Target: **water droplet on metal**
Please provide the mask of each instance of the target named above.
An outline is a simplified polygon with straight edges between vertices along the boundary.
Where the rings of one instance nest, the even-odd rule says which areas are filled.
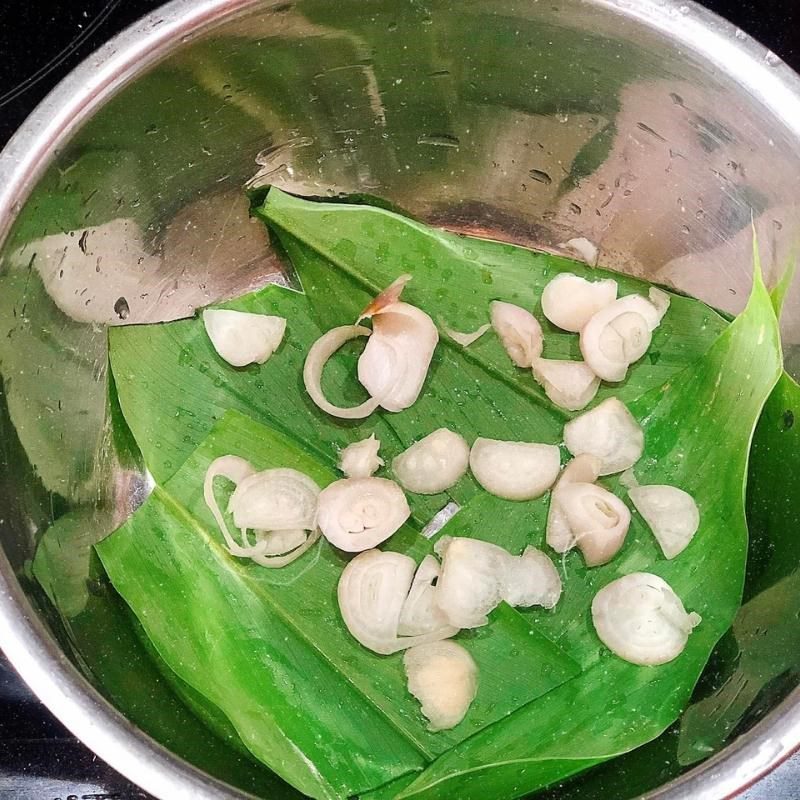
[[[552,179],[550,175],[546,172],[542,170],[536,169],[530,169],[529,172],[530,177],[536,181],[546,185],[552,184]]]

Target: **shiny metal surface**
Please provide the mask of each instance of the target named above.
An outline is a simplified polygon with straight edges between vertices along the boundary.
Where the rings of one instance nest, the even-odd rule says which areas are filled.
[[[767,275],[774,279],[797,237],[800,161],[800,78],[743,33],[693,4],[650,0],[486,0],[397,4],[388,0],[261,2],[253,0],[177,0],[111,42],[56,88],[0,155],[0,538],[0,644],[34,690],[74,732],[119,770],[161,798],[243,796],[242,789],[277,798],[283,790],[249,779],[226,789],[224,763],[187,750],[179,760],[142,731],[164,741],[165,711],[143,693],[134,712],[119,713],[120,696],[95,668],[86,638],[74,641],[82,611],[106,601],[82,589],[77,605],[61,619],[37,590],[27,567],[37,541],[55,518],[74,514],[88,539],[102,537],[136,505],[144,490],[137,463],[111,432],[104,326],[178,318],[200,306],[278,277],[278,266],[261,225],[250,223],[242,187],[273,183],[300,194],[364,193],[381,197],[432,223],[557,250],[575,236],[597,243],[602,264],[664,282],[735,313],[748,295],[751,218],[760,236]],[[642,790],[651,798],[723,798],[748,784],[800,744],[800,694],[791,675],[770,696],[754,700],[736,741],[684,775],[677,763]],[[790,372],[800,373],[800,291],[789,298],[783,326]],[[134,659],[127,665],[132,686],[144,667]]]

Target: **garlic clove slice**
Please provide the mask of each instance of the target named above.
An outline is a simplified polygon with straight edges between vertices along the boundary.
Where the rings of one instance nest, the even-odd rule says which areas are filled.
[[[412,445],[392,461],[392,470],[399,483],[408,491],[421,494],[436,494],[453,486],[465,473],[469,464],[470,448],[462,436],[445,428],[440,428]]]
[[[286,468],[265,470],[251,475],[238,484],[230,498],[228,509],[237,527],[246,529],[274,531],[298,528],[308,530],[315,528],[318,497],[321,489],[312,479],[297,470]]]
[[[351,635],[365,647],[379,654],[387,655],[411,647],[447,638],[457,632],[449,626],[421,636],[398,637],[398,628],[402,608],[409,593],[416,566],[414,560],[404,554],[369,550],[360,554],[346,565],[340,578],[337,590],[338,603],[343,620]]]
[[[529,500],[540,496],[552,486],[556,479],[560,468],[560,454],[557,446],[537,443],[516,442],[477,438],[470,452],[470,467],[475,478],[485,490],[499,497],[510,500]]]
[[[582,410],[596,395],[600,385],[600,380],[584,362],[544,359],[534,360],[532,370],[534,378],[544,389],[547,396],[553,403],[561,408],[573,411]]]
[[[446,327],[444,329],[445,333],[458,344],[465,348],[471,345],[486,333],[492,327],[488,323],[481,326],[472,332],[462,332]]]
[[[572,332],[579,332],[597,312],[614,302],[617,296],[618,286],[614,279],[604,279],[592,282],[571,273],[565,273],[557,276],[549,282],[543,291],[541,299],[542,310],[546,318],[559,328]]]
[[[333,482],[319,494],[317,512],[317,524],[325,537],[332,545],[346,552],[359,552],[376,547],[394,534],[410,517],[410,509],[401,488],[393,481],[384,478],[368,477],[364,478],[349,478]]]
[[[602,463],[597,457],[587,454],[583,454],[574,458],[566,465],[552,491],[546,529],[546,543],[557,552],[564,553],[571,549],[575,544],[575,539],[565,512],[559,498],[559,490],[573,483],[594,483],[599,476]]]
[[[592,567],[607,563],[618,553],[623,544],[630,525],[630,512],[626,505],[612,493],[597,485],[585,483],[571,483],[558,490],[558,502],[565,516],[576,545],[581,551],[587,566]]]
[[[316,340],[310,349],[304,364],[303,377],[305,388],[312,400],[320,409],[333,416],[345,419],[361,419],[370,415],[379,405],[379,400],[371,397],[358,406],[347,408],[338,407],[328,401],[322,392],[321,383],[324,366],[334,353],[346,342],[361,336],[371,336],[371,331],[367,328],[355,325],[351,326],[342,326],[332,329]]]
[[[360,382],[381,407],[388,411],[399,412],[413,405],[422,389],[438,339],[438,332],[431,318],[423,311],[407,303],[395,302],[374,313],[372,334],[358,362],[358,377]]]
[[[461,645],[448,641],[416,646],[404,654],[403,661],[408,681],[408,691],[420,701],[422,714],[429,720],[429,729],[434,732],[453,728],[463,720],[477,692],[478,668],[470,655]]]
[[[585,361],[595,374],[609,382],[624,381],[629,365],[640,359],[649,347],[653,331],[658,325],[663,315],[651,302],[638,295],[631,295],[619,299],[603,308],[590,318],[580,331],[580,347]]]
[[[615,398],[609,398],[591,410],[568,422],[564,428],[564,443],[572,455],[590,454],[600,459],[602,463],[600,475],[608,475],[623,471],[637,462],[644,451],[644,432],[624,404]]]
[[[224,309],[206,309],[202,315],[204,326],[215,350],[223,359],[233,366],[240,367],[255,363],[262,364],[271,356],[281,343],[286,327],[286,318]]]
[[[437,583],[435,595],[436,603],[450,624],[458,628],[476,628],[487,624],[489,615],[503,600],[512,556],[500,547],[477,539],[443,536],[435,545],[435,552],[442,558],[441,575]]]
[[[417,569],[410,590],[401,610],[397,632],[399,636],[412,636],[423,635],[449,627],[453,630],[451,636],[458,632],[458,629],[448,625],[445,615],[439,608],[435,601],[436,588],[435,583],[440,578],[440,565],[434,556],[428,555],[422,561]]]
[[[667,485],[647,485],[630,488],[628,494],[635,507],[652,531],[667,559],[672,559],[682,552],[688,545],[699,528],[700,518],[698,507],[693,497],[686,492],[676,487]]]
[[[562,590],[562,582],[554,565],[544,553],[536,548],[528,546],[520,557],[512,557],[507,574],[507,580],[503,595],[505,602],[514,607],[529,607],[537,605],[549,609],[553,608],[560,598]]]
[[[491,317],[491,324],[512,361],[517,367],[530,368],[535,360],[541,356],[543,345],[543,336],[540,324],[532,314],[519,306],[510,303],[499,301],[494,301],[490,303]]]
[[[340,452],[339,469],[349,478],[364,478],[372,476],[385,462],[378,455],[380,447],[380,442],[373,433],[369,438],[350,444]]]
[[[619,657],[631,663],[644,666],[665,664],[673,660],[684,650],[691,632],[702,620],[696,613],[687,613],[680,599],[662,578],[648,573],[632,573],[609,583],[598,592],[592,603],[592,617],[595,629],[602,642]]]

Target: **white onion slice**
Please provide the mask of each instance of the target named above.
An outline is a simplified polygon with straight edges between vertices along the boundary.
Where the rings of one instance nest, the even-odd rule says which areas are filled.
[[[370,415],[379,405],[379,400],[372,397],[355,407],[344,408],[333,405],[324,396],[321,386],[322,375],[325,364],[342,345],[354,338],[371,335],[371,331],[367,328],[356,325],[348,325],[332,329],[318,339],[311,347],[305,361],[303,375],[305,387],[312,400],[320,409],[333,416],[345,419],[361,419]]]
[[[398,637],[398,629],[401,611],[409,592],[416,565],[410,557],[399,553],[370,550],[357,556],[344,569],[339,581],[337,592],[339,606],[344,622],[352,636],[364,646],[377,653],[386,655],[417,645],[440,640],[453,635],[456,631],[448,626],[421,636]]]
[[[287,468],[265,470],[251,475],[238,484],[230,498],[228,508],[238,528],[273,531],[297,528],[311,531],[315,526],[317,504],[320,488],[310,477],[296,470]]]
[[[598,592],[592,603],[592,616],[595,629],[602,642],[613,652],[624,660],[642,666],[663,664],[674,660],[684,649],[691,632],[702,620],[695,612],[687,613],[680,599],[666,582],[658,576],[647,573],[632,573],[610,583]]]
[[[462,332],[446,327],[444,329],[447,335],[457,343],[465,348],[471,345],[486,333],[492,327],[488,323],[481,326],[472,332]]]
[[[600,475],[608,475],[623,471],[637,462],[644,451],[644,432],[624,404],[615,398],[609,398],[591,410],[568,422],[564,428],[564,443],[572,455],[590,454],[600,459],[602,463]]]
[[[453,486],[465,473],[469,464],[470,448],[462,436],[445,428],[440,428],[412,445],[392,461],[393,472],[400,484],[408,491],[421,494],[436,494]]]
[[[387,479],[372,477],[362,478],[349,478],[333,482],[320,493],[318,500],[317,524],[325,537],[332,545],[346,552],[359,552],[376,547],[395,533],[410,516],[410,510],[404,494],[395,482]]]
[[[380,442],[373,433],[369,438],[350,444],[340,452],[339,469],[349,478],[363,478],[370,477],[385,463],[379,456]]]
[[[594,484],[582,483],[571,483],[558,490],[558,503],[564,513],[575,543],[582,553],[587,566],[592,567],[601,565],[611,560],[619,551],[623,544],[629,528],[631,515],[626,505],[617,497],[607,490]]]
[[[663,315],[651,302],[638,295],[631,295],[619,299],[597,312],[580,331],[580,346],[584,359],[593,372],[606,381],[617,382],[625,379],[629,365],[640,359],[649,347],[653,331],[658,325]]]
[[[582,410],[596,395],[600,385],[600,380],[584,362],[544,359],[534,360],[532,370],[535,380],[541,384],[547,396],[553,403],[561,408],[573,411]]]
[[[441,641],[435,643],[417,646],[404,653],[403,661],[408,681],[408,690],[421,703],[421,712],[429,721],[429,729],[434,732],[453,728],[463,720],[477,692],[477,667],[473,659],[463,647],[453,642]]]
[[[507,580],[503,595],[505,602],[514,607],[529,607],[537,605],[549,609],[556,605],[562,593],[562,582],[555,567],[547,556],[540,550],[529,545],[520,557],[512,557],[507,572]]]
[[[538,497],[550,488],[556,480],[560,467],[560,454],[557,446],[537,443],[516,442],[477,438],[470,452],[470,467],[478,483],[487,491],[499,497],[510,500],[529,500]]]
[[[241,367],[255,363],[264,364],[281,343],[286,327],[286,318],[222,309],[206,309],[202,316],[206,331],[217,353],[232,366]]]
[[[634,505],[649,526],[667,559],[673,559],[686,548],[698,530],[700,519],[698,507],[693,497],[686,492],[676,487],[667,485],[645,485],[629,489],[629,495]]]
[[[543,345],[543,336],[540,324],[532,314],[519,306],[510,303],[499,301],[494,301],[490,303],[491,315],[491,324],[512,361],[517,367],[530,368],[535,360],[541,356]]]
[[[543,291],[541,299],[542,310],[546,318],[559,328],[572,332],[579,332],[597,312],[614,302],[617,296],[618,286],[616,280],[606,279],[592,282],[571,273],[565,273],[557,276],[549,282]]]
[[[548,516],[546,532],[546,543],[557,552],[564,553],[571,549],[575,543],[575,538],[570,526],[569,521],[559,499],[559,491],[572,483],[594,483],[600,475],[601,461],[594,456],[583,454],[573,459],[566,465],[552,491]]]
[[[412,636],[423,635],[449,627],[445,616],[438,606],[435,601],[436,588],[434,584],[440,576],[440,565],[434,556],[428,554],[420,564],[413,579],[410,590],[401,610],[398,627],[398,636]],[[452,628],[452,635],[458,632],[458,628]]]

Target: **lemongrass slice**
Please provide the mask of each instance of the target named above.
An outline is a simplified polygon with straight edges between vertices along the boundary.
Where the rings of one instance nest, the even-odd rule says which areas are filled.
[[[562,582],[554,565],[544,553],[536,548],[528,546],[520,557],[512,557],[508,568],[506,584],[503,593],[503,599],[510,605],[516,607],[529,607],[537,605],[549,609],[556,605],[562,593]]]
[[[317,523],[324,536],[332,545],[346,552],[360,552],[375,547],[393,535],[410,516],[410,510],[404,494],[396,482],[384,478],[368,477],[364,478],[349,478],[333,482],[321,492],[318,499]]]
[[[502,602],[506,588],[511,559],[510,554],[498,546],[475,539],[444,536],[435,544],[435,552],[442,558],[441,575],[437,583],[435,595],[436,603],[450,624],[458,628],[476,628],[488,623],[488,614]]]
[[[601,463],[600,475],[608,475],[626,470],[638,461],[644,450],[644,432],[623,403],[615,398],[609,398],[591,410],[568,422],[564,428],[564,443],[572,455],[590,454],[600,459]]]
[[[472,344],[485,334],[492,326],[488,323],[481,326],[472,332],[462,332],[446,327],[444,329],[448,336],[461,346],[466,348]]]
[[[575,543],[582,553],[587,566],[592,567],[601,565],[611,560],[619,551],[623,544],[630,525],[630,512],[626,505],[615,495],[603,488],[594,484],[582,483],[572,483],[558,490],[558,502],[565,515]]]
[[[414,646],[404,654],[403,661],[408,681],[408,690],[420,702],[422,714],[429,720],[429,730],[434,732],[451,729],[462,721],[477,693],[478,675],[477,666],[468,652],[461,646],[451,641],[441,641],[436,643]]]
[[[384,461],[379,456],[380,442],[373,433],[369,438],[350,444],[341,451],[339,463],[339,469],[349,478],[367,478],[374,474],[380,467],[384,465]]]
[[[596,313],[615,301],[618,289],[617,282],[609,278],[592,282],[571,273],[565,273],[557,276],[549,282],[543,291],[541,299],[542,310],[546,318],[559,328],[572,332],[579,332]]]
[[[412,445],[392,461],[392,470],[399,483],[408,491],[421,494],[436,494],[453,486],[465,473],[469,464],[470,448],[462,436],[445,428],[440,428]]]
[[[560,467],[560,456],[558,447],[546,444],[506,441],[478,438],[471,449],[469,463],[474,477],[485,490],[496,496],[510,500],[529,500],[538,497],[550,488],[556,480]]]
[[[693,629],[702,621],[697,613],[687,613],[680,599],[662,578],[648,573],[632,573],[609,583],[597,593],[592,603],[592,616],[595,629],[602,642],[619,657],[631,663],[644,666],[664,664],[675,659],[683,650]]]
[[[401,610],[398,628],[398,635],[403,636],[424,635],[435,631],[439,631],[448,626],[446,617],[435,602],[436,583],[440,576],[440,565],[434,556],[427,555],[420,564],[414,576],[410,590]],[[453,635],[457,632],[458,628],[453,628]]]
[[[494,301],[490,303],[491,317],[491,324],[512,361],[517,367],[530,368],[535,360],[541,356],[543,345],[543,336],[540,324],[530,312],[516,305],[500,301]]]
[[[399,296],[411,276],[402,276],[371,302],[358,319],[371,318],[373,323],[372,334],[358,362],[358,379],[384,410],[399,412],[413,405],[420,393],[438,340],[438,332],[430,316],[415,306],[400,301]]]
[[[580,332],[580,347],[585,361],[595,374],[608,382],[618,382],[624,380],[629,366],[644,355],[650,344],[653,330],[658,326],[663,315],[649,300],[637,295],[631,295],[619,299],[603,308],[588,320]]]
[[[557,552],[564,553],[571,549],[576,542],[566,514],[559,499],[560,490],[573,483],[594,483],[599,476],[602,463],[597,457],[587,454],[583,454],[574,458],[566,465],[552,491],[546,530],[546,543]]]
[[[398,637],[398,629],[401,612],[409,592],[416,566],[414,560],[403,554],[370,550],[357,556],[344,568],[338,584],[337,594],[340,611],[346,626],[353,637],[365,647],[379,654],[387,655],[417,645],[448,638],[458,632],[454,627],[446,626],[421,636]]]
[[[333,328],[314,342],[309,351],[304,364],[303,377],[306,390],[313,401],[320,409],[333,416],[345,419],[361,419],[370,415],[379,405],[379,399],[371,397],[358,406],[347,408],[338,407],[327,400],[322,392],[321,383],[324,366],[333,354],[349,340],[363,336],[371,336],[371,331],[367,328],[356,325]]]
[[[649,526],[667,559],[673,559],[688,546],[698,529],[700,521],[699,510],[693,497],[686,492],[676,487],[667,485],[646,485],[629,489],[629,495],[635,507]]]
[[[232,366],[241,367],[254,363],[263,364],[274,352],[281,343],[286,327],[286,318],[223,309],[208,309],[203,312],[203,322],[207,333],[217,353]]]
[[[556,405],[564,409],[573,411],[582,410],[596,395],[600,385],[600,380],[584,362],[544,359],[534,360],[532,370],[535,380],[542,385],[548,398]]]

